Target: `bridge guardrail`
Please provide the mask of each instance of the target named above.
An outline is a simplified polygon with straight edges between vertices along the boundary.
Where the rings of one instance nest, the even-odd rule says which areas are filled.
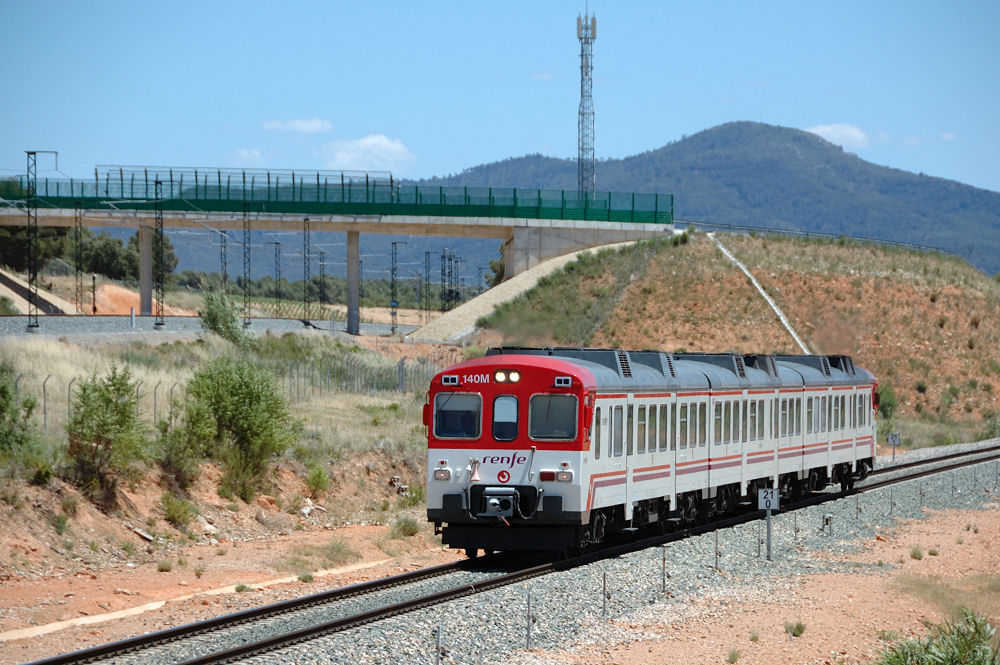
[[[162,181],[163,210],[242,212],[247,204],[249,211],[303,214],[357,214],[478,217],[503,217],[668,224],[673,222],[673,195],[611,192],[581,192],[568,190],[404,185],[384,175],[313,171],[309,172],[209,169],[188,169],[125,167],[108,167],[91,180],[41,178],[36,182],[39,207],[74,208],[77,202],[86,209],[122,208],[143,210],[154,208],[155,180]],[[16,181],[26,197],[26,179],[22,175]]]

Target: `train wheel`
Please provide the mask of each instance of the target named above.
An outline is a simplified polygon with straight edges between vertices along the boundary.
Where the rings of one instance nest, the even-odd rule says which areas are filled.
[[[479,549],[477,548],[465,548],[465,554],[468,559],[474,559],[478,557]]]
[[[597,544],[601,543],[605,537],[606,518],[603,512],[597,510],[591,517],[590,530],[590,542]]]
[[[697,518],[697,506],[695,498],[692,494],[685,494],[681,500],[680,515],[685,524],[694,524]]]

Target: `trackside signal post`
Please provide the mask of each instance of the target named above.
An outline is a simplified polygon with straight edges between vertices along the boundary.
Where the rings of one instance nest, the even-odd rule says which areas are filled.
[[[766,511],[766,556],[768,561],[772,561],[772,510],[778,510],[780,506],[779,494],[777,488],[763,488],[758,490],[758,509]]]

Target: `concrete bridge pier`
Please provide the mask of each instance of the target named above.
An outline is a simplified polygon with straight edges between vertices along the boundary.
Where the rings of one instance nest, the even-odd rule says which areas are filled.
[[[347,231],[346,253],[347,275],[347,334],[360,335],[360,329],[360,233],[356,231]]]
[[[140,315],[145,316],[152,316],[152,299],[153,283],[152,248],[153,228],[139,224],[137,228],[139,251]]]

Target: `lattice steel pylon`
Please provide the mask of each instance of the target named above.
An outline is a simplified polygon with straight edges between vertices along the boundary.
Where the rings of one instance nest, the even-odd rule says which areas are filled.
[[[250,207],[248,203],[243,203],[243,273],[244,327],[250,327],[251,323],[250,316],[250,275],[251,271],[250,232],[250,216],[249,211]]]
[[[38,224],[37,215],[37,151],[26,151],[27,157],[27,175],[26,182],[27,192],[26,211],[28,215],[28,281],[29,285],[27,330],[34,333],[39,329],[38,314],[38,275],[40,259],[39,254]]]
[[[586,14],[577,17],[577,34],[581,47],[580,53],[581,91],[578,120],[578,192],[594,193],[596,189],[595,156],[594,149],[594,110],[592,98],[593,44],[596,38],[596,17]]]
[[[303,218],[303,278],[304,282],[303,291],[303,319],[309,319],[309,306],[310,302],[309,298],[310,264],[310,225],[308,216]]]
[[[163,309],[165,278],[164,253],[163,210],[162,191],[162,181],[158,179],[154,181],[155,203],[155,228],[153,241],[154,245],[154,267],[155,311],[156,320],[154,324],[154,328],[161,328],[165,325]]]
[[[83,316],[84,312],[83,296],[84,298],[83,275],[82,267],[83,263],[83,213],[81,201],[75,201],[74,238],[75,289],[75,301],[77,308],[77,313]]]

